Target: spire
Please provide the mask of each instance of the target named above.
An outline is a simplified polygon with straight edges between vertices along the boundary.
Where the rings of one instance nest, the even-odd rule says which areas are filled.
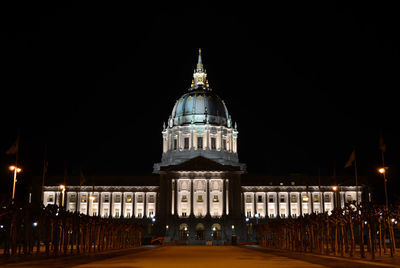
[[[199,48],[198,62],[197,65],[197,71],[203,70],[202,58],[201,55],[201,48]]]
[[[193,75],[192,88],[195,87],[200,86],[204,86],[208,88],[207,74],[206,73],[205,68],[204,70],[202,61],[201,52],[201,48],[199,48],[198,60],[196,68]]]

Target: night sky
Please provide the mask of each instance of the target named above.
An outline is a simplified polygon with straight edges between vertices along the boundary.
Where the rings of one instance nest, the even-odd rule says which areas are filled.
[[[62,7],[36,6],[18,6],[1,9],[0,59],[1,73],[0,192],[11,192],[11,174],[7,169],[14,159],[4,153],[16,138],[19,127],[21,133],[20,160],[23,169],[16,192],[22,193],[31,184],[31,177],[42,173],[44,144],[48,145],[49,175],[63,175],[66,166],[71,175],[79,175],[81,169],[88,175],[130,175],[151,174],[153,163],[160,161],[162,146],[161,133],[163,122],[167,120],[177,99],[189,89],[197,58],[198,47],[202,48],[203,60],[211,87],[226,103],[233,120],[239,125],[239,160],[247,164],[249,174],[277,174],[304,173],[314,175],[320,167],[322,175],[332,175],[335,161],[338,175],[353,175],[353,168],[342,168],[355,145],[360,175],[369,177],[373,183],[384,183],[375,172],[381,161],[378,146],[379,134],[381,129],[387,146],[386,159],[391,190],[396,189],[394,181],[399,180],[400,145],[398,97],[399,65],[399,16],[396,8],[386,3],[340,3],[320,1],[270,4],[266,6],[240,5],[217,6],[198,1],[188,6],[83,5]]]

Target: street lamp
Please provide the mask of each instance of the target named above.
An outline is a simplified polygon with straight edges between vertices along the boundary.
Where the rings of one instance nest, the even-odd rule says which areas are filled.
[[[386,205],[386,209],[388,209],[388,201],[387,186],[386,169],[386,167],[383,167],[378,169],[378,172],[382,174],[384,179],[384,183],[385,197]]]
[[[66,189],[65,185],[59,185],[60,190],[62,191],[62,195],[61,206],[64,207],[64,201],[65,189]]]
[[[18,166],[10,166],[9,168],[11,172],[12,170],[14,174],[13,183],[13,188],[12,199],[12,203],[14,203],[15,195],[15,188],[17,180],[17,173],[19,173],[23,170],[22,169],[17,167]]]
[[[337,189],[338,191],[338,186],[334,185],[333,187],[332,185],[332,189],[335,193],[335,197],[334,195],[335,201],[335,207],[338,207],[338,193]]]
[[[93,203],[95,199],[95,196],[94,195],[90,195],[89,198],[90,202],[89,204],[90,208],[89,215],[92,216],[93,216]]]

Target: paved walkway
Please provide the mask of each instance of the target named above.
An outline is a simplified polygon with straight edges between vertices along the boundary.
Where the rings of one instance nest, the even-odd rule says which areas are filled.
[[[113,267],[117,268],[128,267],[186,267],[193,268],[200,267],[204,268],[219,267],[227,267],[231,268],[238,267],[288,267],[292,268],[297,267],[397,267],[393,265],[383,264],[372,264],[369,262],[363,262],[357,261],[351,262],[338,258],[325,259],[317,256],[304,258],[281,252],[276,252],[258,248],[226,246],[167,246],[163,247],[144,247],[127,251],[102,254],[94,256],[78,256],[64,257],[56,259],[49,259],[38,261],[32,261],[20,263],[9,263],[2,267],[50,267],[54,268],[59,267],[94,267],[98,268],[107,267]]]

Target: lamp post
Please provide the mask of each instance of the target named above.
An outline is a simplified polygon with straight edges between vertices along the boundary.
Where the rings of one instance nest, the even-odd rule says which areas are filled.
[[[89,216],[93,216],[93,205],[95,198],[95,196],[94,195],[90,195],[89,198],[89,202],[90,202],[89,204],[90,208],[89,212]]]
[[[335,204],[334,202],[336,209],[338,206],[338,194],[336,193],[338,193],[337,189],[338,191],[338,186],[334,185],[333,187],[332,185],[332,190],[333,190],[335,194],[334,199],[335,197]]]
[[[19,173],[23,170],[22,169],[17,167],[18,166],[10,166],[9,168],[11,172],[12,170],[14,174],[13,179],[13,186],[12,199],[12,203],[14,203],[15,195],[15,188],[17,180],[17,173]]]
[[[62,191],[62,195],[61,206],[64,207],[64,202],[65,188],[66,188],[65,185],[59,185],[60,190]]]
[[[386,168],[384,167],[378,169],[379,173],[380,173],[383,175],[384,181],[385,199],[386,203],[386,211],[388,208],[388,201],[387,186],[386,170]]]

